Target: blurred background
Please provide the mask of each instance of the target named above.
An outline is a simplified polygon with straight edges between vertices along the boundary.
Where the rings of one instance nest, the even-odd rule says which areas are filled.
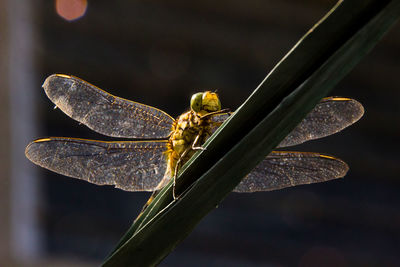
[[[52,73],[72,74],[90,82],[113,94],[160,108],[175,117],[188,109],[190,96],[197,91],[218,89],[223,107],[236,109],[307,30],[315,24],[337,1],[332,0],[204,1],[110,1],[100,0],[87,2],[83,0],[54,1],[0,0],[0,143],[0,266],[81,266],[99,264],[108,254],[131,224],[150,194],[125,192],[109,186],[102,187],[62,176],[37,167],[25,158],[24,150],[29,141],[44,136],[65,136],[109,140],[67,117],[48,100],[40,85]],[[366,112],[360,122],[338,134],[297,147],[298,150],[322,152],[338,156],[351,166],[345,179],[266,193],[231,194],[205,218],[183,243],[162,262],[163,266],[400,266],[400,157],[398,152],[400,132],[400,27],[398,23],[376,47],[333,91],[332,95],[353,97],[364,105]]]

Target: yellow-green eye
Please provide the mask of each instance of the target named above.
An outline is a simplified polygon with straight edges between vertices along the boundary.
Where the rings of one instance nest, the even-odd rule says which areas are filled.
[[[216,93],[208,91],[207,91],[203,93],[202,98],[202,107],[201,109],[206,111],[209,112],[213,112],[221,110],[221,104],[218,96]]]
[[[190,106],[193,111],[198,112],[202,109],[202,101],[203,93],[195,93],[197,94],[193,94],[191,98]]]

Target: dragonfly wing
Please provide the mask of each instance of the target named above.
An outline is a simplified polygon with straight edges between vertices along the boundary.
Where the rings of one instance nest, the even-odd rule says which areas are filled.
[[[328,136],[338,132],[358,121],[364,115],[364,108],[359,102],[353,99],[340,97],[328,97],[323,99],[316,106],[300,123],[277,147],[285,147],[297,145],[307,141],[316,139]],[[213,133],[229,116],[228,112],[212,116],[211,121],[211,133]]]
[[[308,184],[322,182],[342,177],[348,172],[348,165],[340,159],[317,153],[305,152],[273,151],[258,165],[253,170],[250,174],[246,176],[234,190],[234,192],[247,192],[270,191],[298,185]]]
[[[40,166],[63,175],[84,180],[99,185],[114,185],[118,188],[129,191],[153,191],[156,187],[163,177],[166,167],[165,153],[167,145],[167,141],[133,141],[107,142],[91,140],[57,137],[53,137],[35,140],[27,146],[25,153],[28,159]]]
[[[333,97],[327,97],[322,100],[279,145],[277,147],[286,147],[296,145],[311,140],[320,138],[331,135],[340,131],[358,121],[364,115],[364,107],[357,101],[349,98]]]
[[[228,119],[231,114],[229,113],[222,113],[220,114],[216,114],[212,116],[211,117],[210,130],[210,134],[214,133],[215,132],[217,128],[219,128],[226,119]]]
[[[55,74],[48,77],[45,81],[43,85],[45,91],[50,100],[67,115],[85,125],[97,132],[111,137],[134,138],[165,138],[169,136],[174,119],[166,113],[156,108],[114,96],[85,81],[73,76],[59,74]]]

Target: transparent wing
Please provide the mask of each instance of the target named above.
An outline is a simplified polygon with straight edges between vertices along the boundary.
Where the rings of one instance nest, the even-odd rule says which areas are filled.
[[[225,120],[229,118],[230,114],[231,113],[222,113],[220,114],[216,114],[212,116],[211,115],[210,124],[210,132],[211,134],[214,133],[217,128],[222,125],[222,124]]]
[[[285,147],[297,145],[307,141],[316,139],[331,135],[336,133],[351,125],[360,119],[364,113],[364,108],[358,101],[349,98],[335,97],[328,97],[321,100],[315,107],[300,123],[277,147]]]
[[[134,138],[165,138],[169,135],[174,119],[166,113],[153,107],[138,103],[114,96],[102,90],[91,84],[76,77],[60,74],[55,74],[48,77],[44,82],[43,87],[50,100],[67,115],[92,129],[97,132],[111,137]]]
[[[307,141],[316,139],[331,135],[336,133],[351,125],[360,119],[364,113],[364,108],[359,102],[353,99],[340,97],[328,97],[323,99],[316,106],[300,123],[277,147],[285,147],[297,145]],[[223,114],[219,114],[212,116],[211,134],[229,117],[229,114],[225,113]]]
[[[241,182],[233,191],[243,193],[247,192],[268,191],[276,190],[288,187],[299,185],[322,182],[342,177],[348,172],[348,165],[340,159],[318,153],[304,152],[274,151],[258,164],[249,175],[244,178]]]
[[[129,191],[153,191],[156,187],[163,177],[166,167],[165,151],[166,151],[167,141],[136,141],[107,142],[81,139],[54,137],[34,140],[26,147],[25,154],[33,163],[50,170],[67,176],[84,180],[99,185],[114,185],[118,188]]]

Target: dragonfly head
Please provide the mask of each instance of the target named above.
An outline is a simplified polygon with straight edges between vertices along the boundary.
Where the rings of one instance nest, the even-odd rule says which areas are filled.
[[[196,112],[204,111],[209,112],[213,112],[221,110],[221,104],[218,95],[213,92],[207,91],[205,92],[197,93],[192,96],[191,101],[191,109]]]

